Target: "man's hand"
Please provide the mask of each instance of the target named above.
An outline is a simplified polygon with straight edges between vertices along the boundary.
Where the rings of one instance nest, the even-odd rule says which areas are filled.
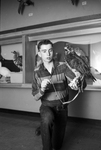
[[[78,84],[80,83],[79,78],[77,78],[77,77],[73,79],[69,84],[70,88],[74,90],[78,90],[80,85]]]
[[[83,91],[86,87],[87,86],[86,82],[84,78],[84,76],[80,76],[78,79],[77,77],[72,80],[69,84],[70,88],[74,90],[79,90],[83,92]]]
[[[50,80],[48,79],[44,79],[41,84],[41,90],[44,92],[46,89],[48,84],[50,84]]]

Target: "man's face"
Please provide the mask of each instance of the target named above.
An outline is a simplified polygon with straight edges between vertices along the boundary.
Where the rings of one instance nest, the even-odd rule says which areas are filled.
[[[53,56],[53,48],[51,44],[43,45],[45,44],[41,45],[39,53],[39,56],[42,58],[43,62],[50,62],[52,60]]]

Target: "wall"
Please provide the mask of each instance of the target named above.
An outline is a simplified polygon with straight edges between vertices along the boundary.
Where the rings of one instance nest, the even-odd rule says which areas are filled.
[[[35,6],[33,8],[32,6],[26,7],[23,15],[18,14],[18,4],[17,0],[1,0],[1,14],[0,31],[2,31],[19,28],[21,27],[33,25],[53,21],[66,19],[79,17],[92,15],[101,13],[101,1],[99,0],[93,1],[95,0],[87,0],[87,5],[82,5],[82,3],[85,0],[81,0],[78,6],[74,6],[72,5],[70,0],[60,0],[56,1],[52,0],[32,0],[35,2]],[[39,112],[39,110],[40,102],[35,102],[33,97],[31,93],[31,88],[12,88],[2,87],[4,88],[0,88],[0,108],[4,108],[18,110],[35,112]],[[100,96],[101,98],[101,92],[92,90],[94,91],[85,90],[85,92],[80,94],[77,100],[70,104],[69,107],[69,116],[80,117],[84,118],[97,119],[101,120],[101,111],[100,107],[101,103]]]
[[[21,27],[22,27],[44,23],[48,22],[55,21],[72,18],[80,17],[84,16],[88,16],[101,13],[101,1],[99,0],[80,0],[78,6],[72,5],[71,0],[31,0],[34,1],[35,5],[34,7],[32,6],[26,6],[23,15],[18,14],[18,10],[19,2],[16,0],[1,0],[1,28],[0,30],[2,31],[6,30],[15,29]],[[85,3],[86,1],[86,5],[84,5]]]
[[[35,101],[31,93],[31,88],[0,88],[0,108],[16,110],[32,112],[39,112],[40,102],[41,101]],[[69,116],[84,118],[94,119],[101,120],[101,91],[90,91],[86,90],[82,93],[81,93],[75,101],[69,104],[68,109],[69,107]],[[75,94],[71,92],[71,97]]]
[[[11,88],[12,87],[8,88],[5,87],[1,88],[0,89],[0,108],[2,108],[16,110],[26,111],[37,112],[39,111],[40,102],[36,102],[33,97],[31,92],[31,88],[13,88],[15,87]]]
[[[101,120],[101,91],[92,91],[86,90],[82,93],[81,93],[75,101],[69,104],[69,115],[72,116],[84,118],[95,119]]]

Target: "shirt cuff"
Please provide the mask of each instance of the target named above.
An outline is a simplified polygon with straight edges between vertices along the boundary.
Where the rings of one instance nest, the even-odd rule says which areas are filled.
[[[40,93],[42,97],[44,94],[44,93],[40,88]]]

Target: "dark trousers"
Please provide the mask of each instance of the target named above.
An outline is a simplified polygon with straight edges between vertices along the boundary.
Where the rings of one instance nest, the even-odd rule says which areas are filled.
[[[52,107],[41,105],[40,109],[41,123],[41,134],[42,138],[43,150],[52,150],[53,147],[54,149],[59,150],[61,148],[63,141],[65,133],[66,126],[67,120],[67,115],[68,117],[67,111],[67,107],[65,108],[57,109],[56,107]]]

